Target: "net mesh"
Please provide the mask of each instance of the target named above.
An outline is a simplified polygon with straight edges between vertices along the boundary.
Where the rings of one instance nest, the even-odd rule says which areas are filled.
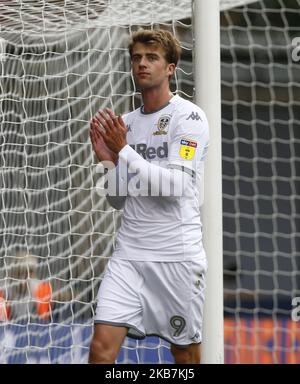
[[[140,105],[140,96],[136,91],[131,77],[127,44],[128,35],[140,26],[151,28],[158,26],[171,30],[181,41],[183,53],[171,86],[173,91],[188,99],[193,100],[193,67],[192,63],[193,35],[191,20],[192,5],[190,0],[104,1],[7,1],[1,2],[0,61],[1,171],[0,260],[0,362],[40,362],[61,363],[86,361],[92,329],[92,321],[98,289],[106,263],[112,253],[116,232],[120,224],[121,212],[112,209],[97,192],[97,184],[100,178],[88,135],[89,120],[99,108],[112,107],[116,113],[124,113]],[[299,63],[292,60],[292,37],[299,35],[299,0],[233,1],[220,1],[221,14],[223,177],[225,341],[225,362],[273,362],[296,361],[300,336],[294,323],[289,320],[291,297],[299,295],[299,176],[298,170],[299,142]],[[118,362],[172,362],[168,343],[151,337],[143,341],[126,340],[119,357]],[[49,307],[49,284],[52,290],[51,311]]]
[[[223,229],[224,253],[225,353],[225,361],[240,363],[282,363],[299,362],[299,329],[291,317],[292,299],[299,296],[299,243],[299,153],[300,125],[299,102],[300,98],[299,77],[299,62],[293,61],[293,38],[300,35],[300,1],[278,1],[266,0],[252,3],[246,6],[227,10],[221,14],[222,93],[223,179]]]

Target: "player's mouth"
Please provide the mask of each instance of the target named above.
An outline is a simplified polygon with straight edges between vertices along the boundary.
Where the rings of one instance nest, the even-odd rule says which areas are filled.
[[[146,72],[139,72],[138,75],[140,77],[149,76],[150,74]]]

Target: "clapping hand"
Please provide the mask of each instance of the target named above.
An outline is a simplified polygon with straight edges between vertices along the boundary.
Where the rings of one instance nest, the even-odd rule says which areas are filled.
[[[100,128],[100,133],[104,141],[108,148],[116,154],[118,154],[121,150],[127,143],[126,137],[127,133],[127,129],[125,124],[121,116],[115,116],[111,110],[107,108],[105,111],[100,110],[96,115],[96,118]]]
[[[126,126],[121,116],[115,116],[111,110],[107,108],[105,111],[100,110],[91,121],[90,128],[90,135],[93,148],[97,156],[100,161],[112,161],[116,166],[118,159],[118,154],[123,147],[127,144],[126,136],[127,132]]]

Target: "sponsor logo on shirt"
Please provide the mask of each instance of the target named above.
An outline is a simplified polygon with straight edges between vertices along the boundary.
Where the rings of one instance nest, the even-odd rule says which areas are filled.
[[[148,145],[144,143],[136,144],[131,144],[130,146],[140,155],[145,159],[152,160],[156,158],[156,157],[161,158],[167,158],[168,156],[168,144],[167,142],[163,142],[162,146],[157,147],[157,148],[149,146],[146,146]]]
[[[197,142],[186,139],[182,139],[180,142],[180,157],[186,160],[190,160],[194,157],[197,146]]]
[[[157,124],[157,131],[154,132],[153,135],[165,135],[167,134],[167,130],[166,130],[170,122],[171,116],[172,115],[164,115],[160,117]]]

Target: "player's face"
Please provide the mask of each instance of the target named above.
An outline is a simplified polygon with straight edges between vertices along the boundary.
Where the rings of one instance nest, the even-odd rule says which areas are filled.
[[[141,43],[136,43],[133,48],[132,53],[132,70],[136,85],[142,90],[149,89],[161,86],[163,84],[169,85],[169,77],[174,73],[175,69],[175,64],[168,64],[164,56],[164,52],[162,48],[158,46],[145,45]]]

